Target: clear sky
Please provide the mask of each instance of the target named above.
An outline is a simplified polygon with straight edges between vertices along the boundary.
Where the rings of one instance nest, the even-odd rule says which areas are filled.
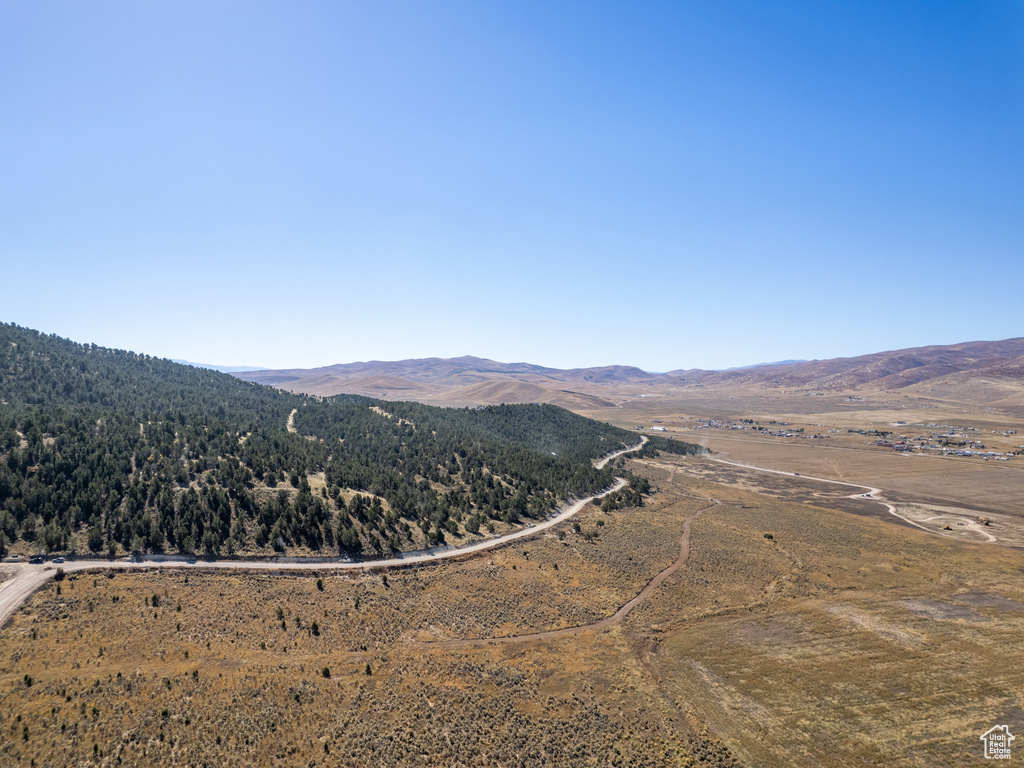
[[[369,2],[77,2],[6,0],[0,12],[0,320],[107,346],[222,365],[306,367],[370,359],[471,355],[565,367],[621,363],[656,371],[852,355],[902,347],[1024,336],[1024,3],[1020,0],[622,2],[525,0]]]

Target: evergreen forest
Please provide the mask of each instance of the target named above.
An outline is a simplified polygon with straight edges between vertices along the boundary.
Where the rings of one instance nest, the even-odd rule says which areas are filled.
[[[549,405],[504,405],[473,409],[447,409],[406,402],[386,402],[356,396],[312,397],[272,389],[223,374],[141,354],[78,343],[12,325],[0,324],[0,551],[65,552],[85,555],[157,552],[225,555],[291,553],[368,557],[452,543],[545,516],[565,499],[589,495],[613,484],[613,468],[595,469],[592,460],[637,442],[635,434]],[[631,476],[634,485],[615,498],[638,503],[647,486]],[[686,450],[685,444],[663,441],[665,450]]]

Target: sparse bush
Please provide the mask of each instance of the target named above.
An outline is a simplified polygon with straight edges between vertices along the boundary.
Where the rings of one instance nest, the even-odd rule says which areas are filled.
[[[329,667],[325,666],[322,670],[322,676],[325,678],[330,679],[331,677],[331,673]]]
[[[316,586],[318,590],[318,591],[323,592],[324,590],[324,586],[322,578],[318,578],[316,582]]]

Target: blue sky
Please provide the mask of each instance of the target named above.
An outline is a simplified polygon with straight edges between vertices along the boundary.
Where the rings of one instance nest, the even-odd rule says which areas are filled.
[[[657,370],[853,355],[894,348],[1024,336],[1024,2],[498,2],[12,2],[0,6],[0,319],[82,341],[220,365],[305,367],[369,359],[471,355],[565,367],[622,363]]]

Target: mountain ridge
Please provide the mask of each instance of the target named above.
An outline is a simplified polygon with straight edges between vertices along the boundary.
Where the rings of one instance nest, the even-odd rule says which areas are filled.
[[[631,432],[549,405],[513,405],[474,409],[444,409],[413,402],[394,402],[343,395],[329,398],[308,397],[261,386],[218,372],[133,352],[80,343],[13,325],[0,324],[0,558],[9,544],[24,551],[109,553],[144,552],[259,554],[288,551],[374,557],[482,536],[543,517],[564,500],[590,495],[615,483],[613,467],[596,468],[596,459],[636,443]],[[377,384],[395,388],[403,380],[382,376]],[[680,440],[671,448],[688,450]]]
[[[961,392],[975,379],[1012,388],[1024,385],[1024,336],[994,341],[975,341],[882,351],[858,356],[804,361],[789,360],[726,370],[682,369],[653,374],[634,366],[616,365],[560,369],[524,363],[505,363],[468,355],[455,358],[430,358],[349,363],[309,369],[288,369],[233,373],[239,378],[310,395],[359,394],[375,397],[467,405],[530,402],[545,402],[570,407],[588,407],[580,398],[595,398],[610,406],[615,396],[640,391],[664,392],[677,389],[742,387],[791,389],[835,392],[869,387],[886,390],[918,388],[953,377]]]

